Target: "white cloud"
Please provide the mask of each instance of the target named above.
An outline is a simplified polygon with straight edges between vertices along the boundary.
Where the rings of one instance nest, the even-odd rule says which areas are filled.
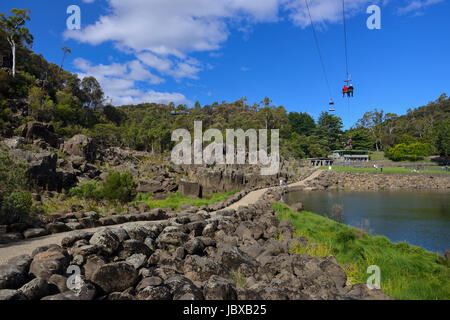
[[[342,1],[336,0],[308,0],[312,19],[314,23],[322,24],[333,23],[341,23],[343,20]],[[293,23],[302,27],[306,27],[310,25],[310,20],[305,2],[304,0],[284,0],[284,7],[289,13],[289,17]],[[377,0],[347,0],[345,2],[346,16],[349,17],[357,13],[365,12],[366,8],[371,4],[381,3]]]
[[[217,49],[228,37],[226,19],[247,19],[258,22],[275,20],[278,16],[279,2],[284,0],[205,0],[130,0],[126,1],[120,0],[108,0],[111,10],[110,14],[101,16],[95,24],[88,26],[80,31],[66,31],[65,35],[70,38],[95,45],[111,40],[124,49],[131,49],[137,52],[148,51],[166,55],[170,54],[181,56],[187,52],[211,50]]]
[[[286,16],[294,24],[304,28],[310,24],[304,0],[126,0],[106,0],[109,7],[104,15],[100,16],[97,21],[81,30],[65,31],[65,37],[93,45],[111,42],[117,48],[136,57],[135,60],[122,64],[115,63],[94,66],[82,59],[77,60],[77,67],[85,74],[94,75],[105,88],[106,92],[118,101],[140,100],[144,98],[161,99],[172,98],[178,101],[186,100],[185,96],[175,93],[160,93],[153,91],[133,90],[137,82],[156,84],[163,82],[162,76],[171,76],[177,81],[184,79],[198,79],[201,70],[209,70],[213,67],[189,57],[196,52],[209,51],[210,57],[221,57],[220,49],[228,38],[232,28],[248,36],[254,24],[281,20]],[[338,0],[309,0],[312,18],[319,26],[331,23],[342,23],[342,2]],[[364,13],[368,5],[377,3],[385,4],[387,0],[346,0],[346,13],[349,17],[359,13]],[[420,9],[443,0],[413,0],[405,7],[398,10],[406,13]],[[88,4],[96,0],[82,0]]]
[[[186,103],[190,103],[183,94],[179,93],[159,92],[152,90],[143,90],[135,89],[137,82],[148,82],[152,84],[157,84],[162,82],[163,80],[145,69],[140,61],[134,60],[124,64],[114,63],[107,65],[100,64],[98,65],[92,65],[89,61],[79,58],[74,61],[75,68],[80,70],[79,77],[83,78],[87,76],[93,76],[99,81],[106,95],[111,99],[114,105],[131,104],[135,104],[147,102],[166,103],[173,102],[177,104]]]
[[[198,79],[198,73],[203,69],[201,63],[195,59],[191,58],[187,58],[183,60],[177,59],[176,58],[172,60],[166,57],[160,57],[153,53],[149,52],[145,52],[137,55],[138,59],[148,66],[156,70],[160,73],[164,75],[168,75],[172,76],[176,79],[179,80],[183,78]]]
[[[417,15],[422,15],[421,9],[423,9],[431,5],[437,4],[443,2],[443,0],[413,0],[415,1],[410,1],[409,4],[403,7],[398,8],[398,10],[397,10],[399,14],[405,14],[414,13]]]

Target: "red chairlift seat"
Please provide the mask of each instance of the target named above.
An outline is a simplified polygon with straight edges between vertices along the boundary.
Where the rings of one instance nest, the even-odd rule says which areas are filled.
[[[335,112],[336,111],[333,106],[334,106],[334,103],[331,99],[329,103],[330,106],[329,111],[331,112]]]

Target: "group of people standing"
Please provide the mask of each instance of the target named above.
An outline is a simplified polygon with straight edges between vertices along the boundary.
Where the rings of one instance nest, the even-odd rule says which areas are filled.
[[[377,164],[374,164],[374,167],[377,172],[379,168]],[[383,165],[381,165],[380,168],[380,172],[383,172]]]
[[[288,184],[288,179],[287,177],[285,178],[280,178],[280,187],[286,186],[287,188]]]

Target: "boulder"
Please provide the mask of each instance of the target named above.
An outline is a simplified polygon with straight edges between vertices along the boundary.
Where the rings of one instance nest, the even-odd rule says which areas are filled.
[[[137,270],[138,270],[142,267],[145,267],[146,261],[147,263],[147,259],[146,255],[142,254],[135,254],[127,258],[125,262],[131,265]]]
[[[88,257],[86,262],[83,267],[84,273],[85,276],[87,280],[92,280],[93,275],[104,265],[108,263],[107,262],[106,260],[100,256],[95,255],[91,255],[93,256]]]
[[[80,240],[89,240],[93,236],[93,232],[80,231],[76,231],[71,233],[62,239],[61,244],[63,247],[67,248],[73,246],[75,242],[79,241]]]
[[[63,140],[58,137],[55,133],[53,125],[34,121],[32,121],[20,127],[22,136],[28,140],[42,139],[51,146],[58,149],[60,145]]]
[[[160,286],[163,282],[163,280],[159,277],[154,276],[152,277],[147,277],[145,278],[141,281],[139,283],[136,287],[136,290],[139,291],[146,288],[146,287],[153,286]]]
[[[237,300],[237,293],[233,283],[227,279],[213,275],[209,279],[204,288],[204,295],[206,300]]]
[[[184,244],[184,248],[188,254],[193,255],[202,255],[204,248],[205,250],[205,246],[204,244],[201,240],[197,238],[193,238]]]
[[[67,278],[61,275],[55,274],[54,274],[48,279],[48,283],[57,287],[60,293],[70,290],[67,287]]]
[[[179,188],[180,192],[183,196],[185,196],[193,198],[202,198],[202,187],[199,183],[195,182],[190,182],[185,180],[181,180],[179,184]]]
[[[126,240],[122,245],[120,250],[118,256],[121,259],[126,259],[131,256],[137,254],[142,254],[147,257],[151,255],[153,251],[144,243],[136,240]]]
[[[182,232],[164,232],[160,234],[156,240],[156,242],[158,246],[164,249],[173,249],[182,245],[188,240],[188,235]]]
[[[0,266],[0,289],[16,289],[26,283],[28,279],[28,269],[33,259],[28,255],[23,255],[11,259],[5,264]]]
[[[90,240],[90,244],[95,245],[100,248],[106,253],[108,254],[112,254],[118,249],[119,245],[119,238],[110,229],[106,229],[97,232],[92,236]]]
[[[70,258],[66,250],[59,248],[53,247],[46,251],[36,254],[31,264],[29,273],[36,277],[40,277],[47,281],[53,274],[63,274],[65,273],[70,262]]]
[[[56,222],[48,224],[45,226],[48,232],[53,234],[58,233],[66,232],[67,231],[71,231],[71,229],[65,224],[61,222]]]
[[[140,291],[138,295],[138,299],[143,300],[171,300],[172,296],[169,290],[166,286],[158,286],[156,287],[152,286],[148,286]]]
[[[201,290],[190,280],[180,275],[175,275],[165,280],[164,284],[168,287],[170,291],[173,296],[173,300],[203,300],[203,294]]]
[[[92,300],[96,297],[97,291],[94,285],[88,281],[86,281],[81,275],[77,281],[74,285],[75,287],[71,290],[67,291],[54,295],[45,297],[40,300],[58,301],[67,300],[84,301],[88,301]]]
[[[0,234],[0,244],[6,244],[19,241],[23,239],[23,237],[21,233],[7,233],[3,234]]]
[[[137,192],[144,193],[154,193],[160,191],[164,191],[162,188],[162,184],[160,181],[154,180],[147,180],[141,179],[138,184],[137,191]]]
[[[87,161],[91,163],[95,162],[96,156],[96,148],[95,144],[92,139],[84,135],[76,135],[66,142],[64,144],[64,151],[70,155],[74,156],[78,156],[83,158]]]
[[[47,235],[49,233],[43,228],[30,228],[32,229],[28,229],[22,233],[25,239],[35,238]]]
[[[117,262],[103,265],[93,274],[92,278],[92,282],[100,288],[104,293],[108,294],[114,292],[124,291],[126,289],[135,285],[138,279],[138,274],[135,268],[129,264],[125,262]]]
[[[48,282],[41,278],[35,278],[20,288],[19,291],[24,295],[30,300],[39,300],[44,297],[48,295],[50,292],[50,286]]]
[[[218,263],[211,259],[206,257],[202,257],[194,255],[188,255],[184,261],[184,265],[183,269],[185,277],[189,279],[195,283],[200,283],[208,280],[212,275],[216,275],[226,277],[229,275],[230,271],[225,265]]]
[[[127,232],[127,233],[130,239],[135,240],[141,241],[143,242],[150,234],[149,230],[142,226],[137,224],[131,223],[130,224],[126,224],[121,227]]]
[[[1,290],[0,291],[0,301],[10,301],[27,300],[26,296],[25,296],[18,290],[7,289],[3,289]]]

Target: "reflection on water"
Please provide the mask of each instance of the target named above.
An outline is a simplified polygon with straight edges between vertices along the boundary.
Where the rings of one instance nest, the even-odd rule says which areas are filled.
[[[419,192],[401,191],[363,192],[341,191],[315,191],[311,192],[295,191],[284,196],[284,200],[289,204],[297,202],[302,202],[306,210],[330,217],[334,205],[339,205],[343,207],[342,222],[349,225],[365,229],[374,235],[384,235],[394,242],[405,241],[411,244],[419,246],[431,251],[442,253],[449,248],[450,238],[450,194],[443,192]]]

